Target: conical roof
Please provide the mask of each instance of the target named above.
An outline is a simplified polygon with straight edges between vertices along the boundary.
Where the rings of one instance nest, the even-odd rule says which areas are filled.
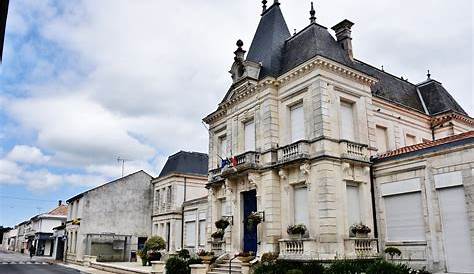
[[[246,58],[247,60],[262,64],[262,68],[260,74],[260,79],[266,76],[278,76],[280,70],[282,57],[282,50],[286,41],[291,35],[280,8],[278,2],[270,7],[263,13],[259,24]]]

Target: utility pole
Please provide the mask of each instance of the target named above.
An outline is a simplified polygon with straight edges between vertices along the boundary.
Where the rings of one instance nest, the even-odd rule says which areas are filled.
[[[117,163],[118,161],[120,164],[120,161],[122,165],[121,168],[121,175],[123,176],[121,176],[123,179],[124,175],[124,166],[126,161],[130,161],[128,159],[124,159],[119,156],[117,159]]]

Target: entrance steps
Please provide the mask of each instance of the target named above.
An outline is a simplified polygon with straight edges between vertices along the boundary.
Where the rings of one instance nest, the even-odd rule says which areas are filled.
[[[208,273],[209,274],[242,274],[242,271],[241,262],[236,259],[232,261],[231,266],[231,272],[229,272],[229,261],[227,258],[226,260],[222,260],[222,262],[215,264]]]

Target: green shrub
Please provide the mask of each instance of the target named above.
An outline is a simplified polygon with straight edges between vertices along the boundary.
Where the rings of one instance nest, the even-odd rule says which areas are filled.
[[[190,258],[187,260],[187,264],[189,265],[198,264],[202,264],[203,260],[202,262],[202,259],[198,258]]]
[[[190,254],[188,250],[186,249],[182,249],[177,252],[178,256],[179,257],[183,259],[188,259],[190,258]]]
[[[304,274],[302,270],[296,269],[292,269],[288,271],[287,274]]]
[[[389,255],[393,261],[393,257],[396,256],[401,256],[401,252],[398,248],[394,247],[387,247],[386,249],[385,247],[384,253],[389,254]]]
[[[145,243],[145,249],[153,252],[162,250],[166,248],[166,244],[165,240],[161,237],[157,236],[151,236]]]
[[[165,266],[166,270],[167,273],[180,274],[190,274],[190,269],[186,261],[178,257],[173,257],[168,259]]]
[[[353,260],[338,260],[331,264],[327,270],[326,273],[331,274],[358,274],[363,273],[367,270],[368,264],[372,263],[372,261],[368,262],[369,261]]]
[[[400,264],[395,264],[388,262],[384,260],[378,260],[367,268],[367,274],[407,274],[412,273],[410,268],[408,266]]]
[[[324,274],[324,267],[317,262],[312,262],[306,263],[300,262],[296,262],[280,260],[268,262],[258,264],[254,271],[254,274],[287,274],[291,270],[299,270],[306,274]]]
[[[272,252],[269,252],[262,254],[261,258],[261,262],[263,263],[275,261],[278,258],[279,254],[277,253]]]

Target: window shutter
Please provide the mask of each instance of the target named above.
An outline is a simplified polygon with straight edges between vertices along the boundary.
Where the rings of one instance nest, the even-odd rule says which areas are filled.
[[[347,200],[347,204],[348,224],[349,226],[360,223],[361,221],[360,204],[359,187],[357,186],[348,185],[346,186]]]
[[[421,192],[416,192],[414,193],[410,193],[398,195],[384,197],[386,218],[387,236],[387,241],[421,241],[425,240],[425,233],[421,197]]]
[[[302,104],[299,105],[291,108],[290,112],[291,128],[291,143],[304,139],[305,132],[304,131],[304,113]]]
[[[376,127],[376,141],[377,143],[378,153],[383,153],[388,151],[388,138],[387,129],[383,127],[377,126]]]
[[[194,247],[196,242],[195,236],[196,232],[196,222],[194,221],[190,222],[186,222],[185,225],[185,234],[186,238],[185,240],[186,246],[190,247]]]
[[[199,223],[199,245],[201,246],[205,246],[206,242],[206,220],[200,220]]]
[[[353,105],[349,103],[343,102],[341,102],[341,130],[340,128],[341,134],[341,139],[353,141],[355,140],[354,135],[355,137],[354,120],[353,109]]]
[[[244,133],[245,151],[255,151],[255,125],[254,121],[250,121],[252,122],[245,123],[244,128]]]
[[[308,197],[307,188],[305,187],[299,187],[294,189],[294,218],[295,224],[303,224],[307,225],[309,224],[308,219]]]
[[[227,157],[227,138],[225,137],[221,137],[220,140],[220,149],[219,154],[220,152],[220,158],[221,156],[223,160],[224,159]]]

